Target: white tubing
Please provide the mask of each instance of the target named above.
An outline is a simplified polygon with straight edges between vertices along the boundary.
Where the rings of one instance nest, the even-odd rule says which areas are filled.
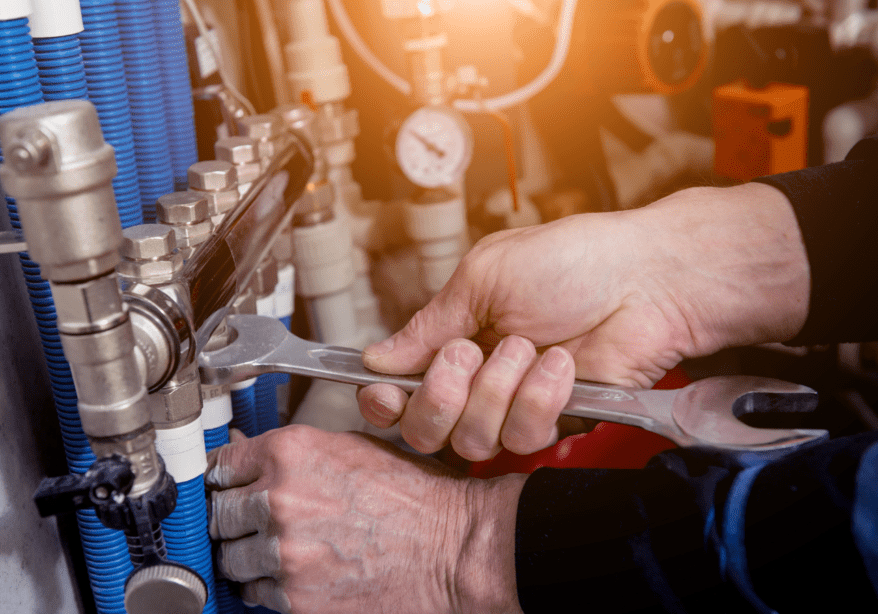
[[[485,108],[489,110],[502,110],[521,104],[540,92],[558,75],[566,60],[569,49],[575,12],[578,0],[564,0],[559,19],[556,43],[549,64],[534,80],[522,87],[502,96],[484,99],[483,101],[460,99],[452,102],[456,108],[464,112],[475,113],[484,112]],[[357,32],[345,10],[341,0],[327,0],[334,19],[348,42],[360,58],[373,70],[393,87],[406,96],[412,95],[412,85],[385,65],[369,49]]]
[[[204,437],[201,418],[181,427],[166,429],[156,429],[156,449],[162,457],[167,471],[178,483],[190,480],[205,472],[207,465]]]
[[[225,393],[203,402],[202,417],[201,418],[204,431],[218,428],[231,422],[233,415],[233,411],[231,397],[229,393]]]
[[[230,385],[230,390],[234,391],[238,391],[243,390],[251,386],[255,385],[256,381],[257,381],[255,377],[250,379],[245,380]]]
[[[0,4],[0,21],[6,21],[18,19],[29,16],[33,13],[31,0],[3,0]]]
[[[67,36],[79,33],[84,30],[79,0],[32,0],[33,12],[29,19],[32,37],[37,39]]]

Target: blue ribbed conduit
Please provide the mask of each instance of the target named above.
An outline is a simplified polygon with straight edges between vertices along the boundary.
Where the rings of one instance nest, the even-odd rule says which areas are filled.
[[[167,133],[167,122],[165,118],[160,60],[154,22],[150,0],[116,0],[115,5],[121,36],[125,73],[134,132],[135,152],[140,185],[141,205],[143,209],[143,218],[146,223],[156,223],[156,202],[159,197],[175,191]]]
[[[84,31],[79,34],[89,98],[96,108],[105,141],[114,148],[118,170],[113,182],[114,193],[123,229],[142,224],[143,218],[131,114],[124,68],[120,33],[113,0],[80,0]]]
[[[194,112],[185,38],[181,20],[179,0],[154,0],[153,8],[157,37],[165,105],[165,114],[167,125],[174,185],[176,190],[188,190],[188,168],[198,161],[197,141],[194,123]]]
[[[45,101],[72,99],[87,99],[87,88],[79,39],[76,34],[65,36],[33,39],[34,49],[39,72],[40,81]]]
[[[277,374],[263,374],[258,377],[255,387],[255,396],[257,431],[260,434],[279,427],[277,392],[277,386],[283,382],[283,378]]]
[[[20,259],[48,366],[50,380],[69,468],[73,473],[85,473],[95,459],[79,419],[76,393],[68,363],[64,357],[56,324],[57,319],[49,285],[40,275],[39,267],[23,252]],[[124,614],[123,596],[124,582],[131,570],[126,541],[122,532],[109,530],[101,524],[93,510],[85,510],[77,513],[84,553],[98,612],[102,614]],[[36,104],[43,100],[36,58],[26,19],[0,22],[0,110],[2,114],[14,108]],[[69,40],[55,47],[62,58],[52,58],[51,41],[41,49],[41,62],[46,70],[48,97],[78,97],[81,91],[71,60]],[[20,230],[21,226],[14,200],[6,198],[12,226]]]
[[[230,426],[239,430],[249,438],[259,435],[256,406],[256,387],[255,383],[242,389],[231,391],[233,410],[233,419]]]
[[[177,484],[178,494],[176,506],[172,514],[161,522],[169,559],[187,565],[199,573],[208,585],[208,600],[203,610],[203,614],[214,614],[218,613],[213,566],[211,544],[208,532],[204,477],[200,475],[192,479]]]

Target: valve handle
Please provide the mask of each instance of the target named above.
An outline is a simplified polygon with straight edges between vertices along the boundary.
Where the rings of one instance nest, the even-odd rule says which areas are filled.
[[[74,474],[43,479],[34,495],[34,499],[41,517],[46,517],[88,508],[97,507],[111,503],[120,504],[125,500],[132,487],[135,478],[130,460],[118,455],[98,459],[85,474],[78,475]]]

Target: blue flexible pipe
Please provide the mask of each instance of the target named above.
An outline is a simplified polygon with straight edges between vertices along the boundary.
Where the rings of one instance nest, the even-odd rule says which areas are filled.
[[[192,479],[177,484],[178,493],[176,506],[172,514],[161,522],[169,559],[187,565],[199,573],[208,585],[208,599],[203,610],[203,614],[217,614],[217,605],[210,538],[208,534],[204,479],[202,474]]]
[[[87,99],[87,88],[79,38],[76,34],[72,35],[47,38],[34,38],[33,43],[42,89],[45,101],[72,99]]]
[[[197,141],[194,124],[194,112],[185,38],[180,17],[180,0],[154,0],[153,9],[158,43],[164,99],[174,185],[176,190],[188,190],[188,168],[198,161]]]
[[[255,385],[255,396],[257,431],[260,434],[279,427],[277,395],[277,387],[281,382],[277,374],[265,374],[259,376]]]
[[[112,183],[123,229],[142,224],[143,217],[131,114],[122,53],[121,38],[113,0],[80,0],[84,29],[79,35],[90,101],[95,105],[105,140],[114,148],[118,171]]]
[[[38,265],[22,252],[20,259],[48,366],[50,381],[58,415],[69,468],[73,473],[84,473],[95,459],[81,425],[77,408],[77,398],[71,372],[64,356],[56,324],[56,314],[49,284],[41,277]],[[77,513],[85,558],[98,612],[102,614],[124,614],[123,598],[124,582],[131,570],[126,541],[122,532],[109,530],[99,522],[93,510],[85,510]],[[26,19],[0,22],[0,57],[5,58],[0,65],[0,114],[15,108],[43,102],[39,70]],[[66,79],[52,77],[47,80],[51,90],[50,96],[77,96],[77,87],[65,88]],[[14,201],[6,197],[12,226],[18,230],[21,226]],[[49,57],[51,49],[44,49],[45,69],[58,69]],[[56,64],[70,66],[60,59]]]
[[[159,52],[150,0],[117,0],[115,4],[121,37],[126,79],[134,132],[135,152],[140,183],[140,192],[144,221],[153,224],[156,219],[156,202],[159,197],[174,191],[174,183],[167,134],[167,125],[161,88],[161,72]]]
[[[249,438],[259,435],[256,407],[256,402],[255,393],[256,385],[254,384],[242,389],[231,391],[233,410],[233,419],[230,426],[239,430]]]

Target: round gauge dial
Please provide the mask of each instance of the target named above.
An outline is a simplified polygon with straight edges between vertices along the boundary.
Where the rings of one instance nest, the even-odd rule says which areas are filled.
[[[395,147],[395,152],[399,166],[409,180],[423,188],[436,188],[454,184],[462,177],[471,160],[473,145],[472,133],[467,122],[458,112],[446,107],[424,107],[417,110],[404,121],[397,135]]]

